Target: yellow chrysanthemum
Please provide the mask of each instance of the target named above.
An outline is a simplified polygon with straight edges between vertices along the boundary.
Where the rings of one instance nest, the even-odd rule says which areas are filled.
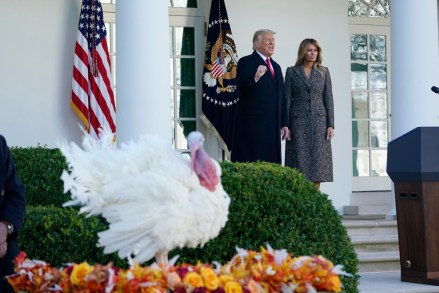
[[[195,272],[190,272],[188,273],[187,273],[183,280],[185,284],[191,286],[192,288],[203,287],[204,285],[202,277],[197,273]]]
[[[204,281],[205,287],[209,290],[215,290],[218,288],[219,284],[219,280],[217,276],[214,271],[210,268],[206,267],[203,268],[202,267],[200,272],[202,277]]]
[[[222,275],[219,277],[220,283],[220,285],[221,283],[223,287],[229,282],[233,281],[234,280],[233,276],[227,275]]]
[[[342,284],[340,279],[339,276],[335,275],[331,275],[328,279],[328,288],[326,289],[336,292],[341,292],[341,290]]]
[[[242,288],[240,284],[234,281],[231,281],[227,283],[225,287],[225,292],[228,293],[242,293]]]
[[[91,267],[87,262],[82,262],[81,264],[77,265],[74,266],[70,276],[70,280],[72,284],[77,286],[78,285],[82,282],[83,282],[85,278],[93,269],[92,265]]]

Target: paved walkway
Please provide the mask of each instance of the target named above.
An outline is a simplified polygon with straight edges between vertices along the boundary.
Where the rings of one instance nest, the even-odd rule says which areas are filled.
[[[360,293],[417,293],[432,292],[439,293],[439,286],[435,286],[419,284],[415,283],[401,282],[400,279],[400,271],[395,271],[393,272],[382,272],[360,273],[360,284],[359,289]]]

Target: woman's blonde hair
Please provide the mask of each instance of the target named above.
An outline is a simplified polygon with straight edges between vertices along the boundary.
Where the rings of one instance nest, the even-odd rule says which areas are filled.
[[[307,38],[302,41],[299,46],[297,55],[297,59],[295,65],[299,66],[303,65],[307,51],[308,45],[312,44],[312,45],[316,46],[318,53],[316,60],[313,65],[314,69],[315,68],[323,77],[325,73],[325,69],[322,65],[322,49],[321,47],[315,39]]]

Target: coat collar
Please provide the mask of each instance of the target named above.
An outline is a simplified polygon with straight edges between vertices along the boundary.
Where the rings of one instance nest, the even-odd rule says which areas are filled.
[[[255,59],[256,61],[257,59],[257,63],[261,64],[259,65],[264,65],[266,64],[262,57],[260,56],[256,50],[254,50],[252,54],[252,55]]]
[[[307,87],[310,87],[312,85],[313,81],[317,76],[318,72],[314,68],[312,69],[310,79],[308,80],[305,73],[304,68],[303,66],[294,66],[293,69],[294,71],[304,83]]]

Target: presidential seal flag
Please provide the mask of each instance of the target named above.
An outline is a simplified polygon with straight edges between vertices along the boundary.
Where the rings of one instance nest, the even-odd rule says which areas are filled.
[[[236,77],[238,57],[225,5],[224,0],[212,0],[207,34],[203,74],[202,119],[212,133],[216,136],[224,151],[226,158],[230,158],[230,151],[232,143],[233,123],[236,108],[239,98],[236,83]]]

